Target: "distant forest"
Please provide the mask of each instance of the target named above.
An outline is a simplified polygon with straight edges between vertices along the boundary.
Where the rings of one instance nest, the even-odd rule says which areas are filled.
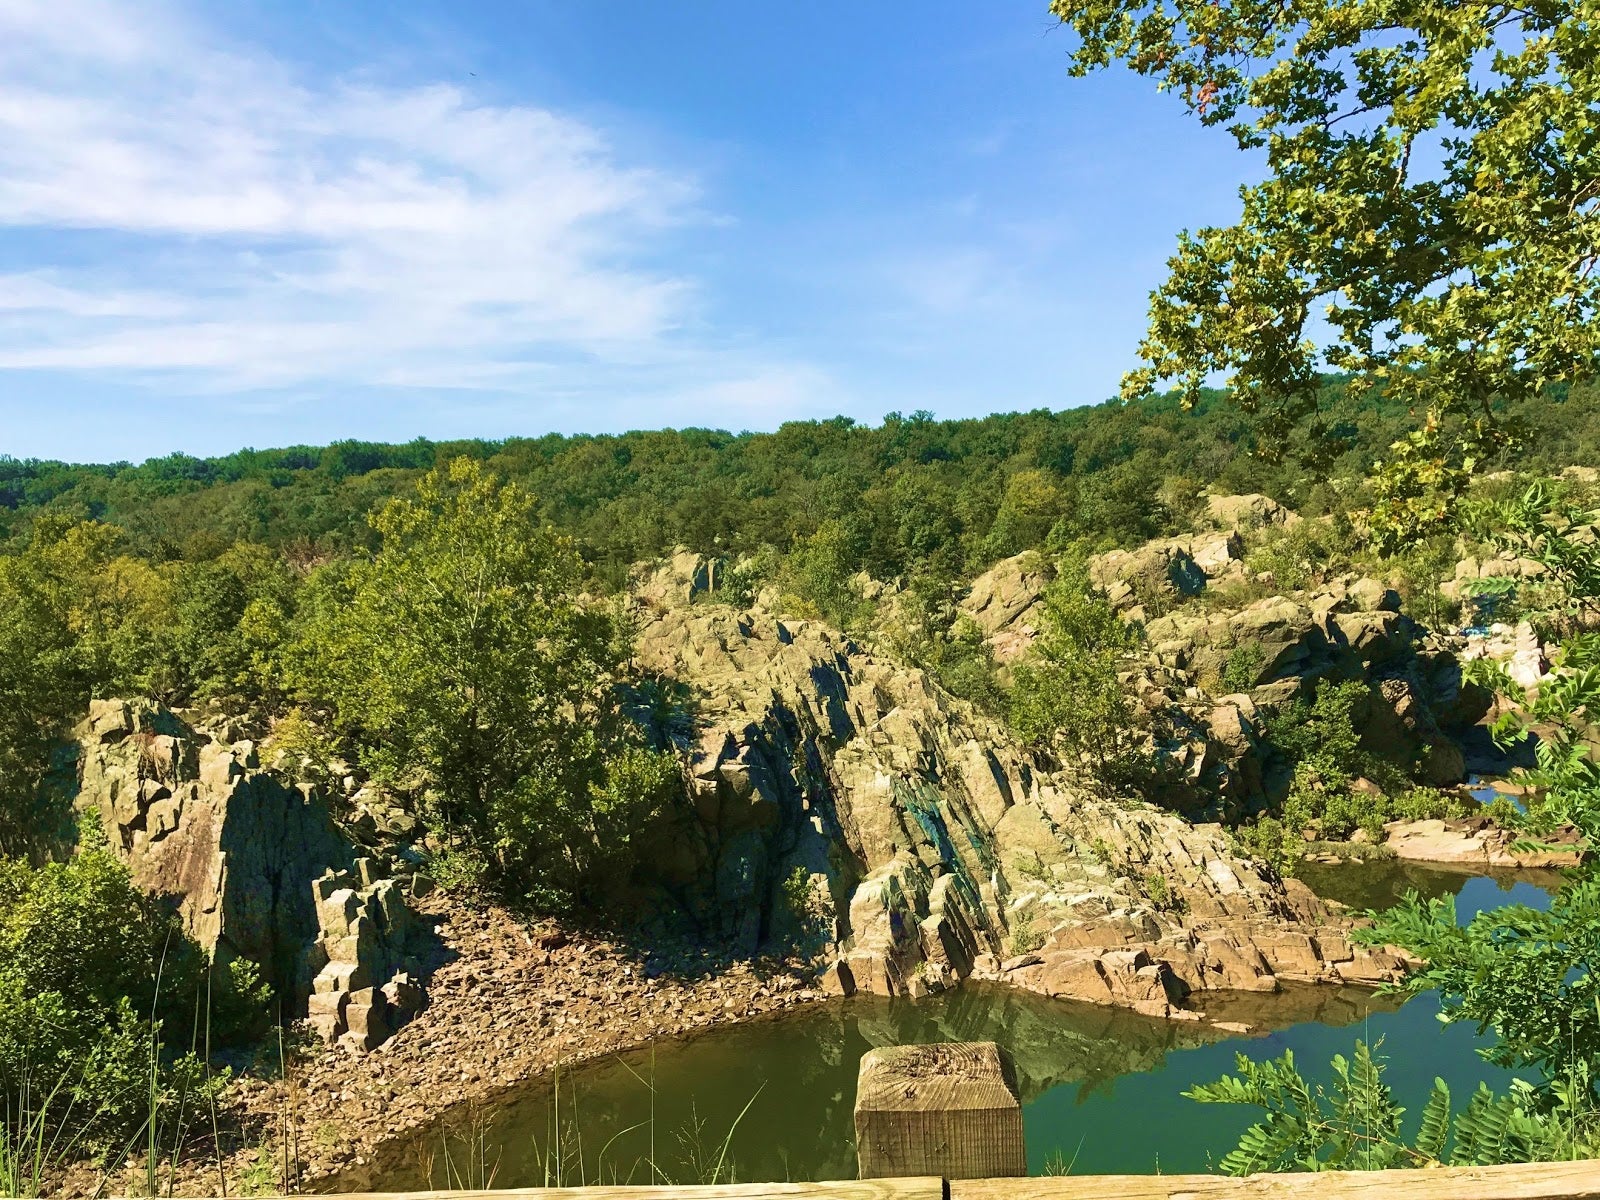
[[[1203,489],[1263,492],[1305,511],[1322,511],[1359,501],[1359,476],[1415,419],[1378,396],[1351,397],[1338,379],[1328,379],[1323,396],[1335,450],[1329,468],[1310,472],[1294,447],[1263,445],[1258,422],[1218,391],[1187,413],[1171,398],[943,421],[925,413],[891,414],[873,428],[845,418],[785,424],[770,434],[698,429],[387,445],[352,441],[197,458],[179,453],[145,462],[84,465],[0,457],[0,543],[17,544],[39,512],[106,522],[124,531],[126,551],[153,561],[206,561],[241,542],[270,546],[306,566],[373,545],[366,514],[437,464],[467,455],[535,493],[541,516],[575,540],[598,585],[617,587],[631,564],[681,546],[736,556],[769,547],[783,553],[823,530],[861,567],[882,578],[909,572],[970,573],[1003,556],[1060,539],[1126,545],[1180,527]],[[1600,386],[1555,391],[1511,414],[1527,431],[1523,447],[1486,468],[1541,470],[1600,462]]]

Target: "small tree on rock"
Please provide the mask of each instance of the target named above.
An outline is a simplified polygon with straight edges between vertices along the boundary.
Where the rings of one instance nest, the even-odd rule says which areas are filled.
[[[1056,579],[1043,591],[1042,629],[1027,658],[1016,666],[1010,708],[1012,725],[1025,740],[1070,761],[1089,762],[1107,783],[1124,782],[1135,764],[1143,741],[1135,707],[1118,675],[1141,640],[1138,630],[1120,618],[1092,582],[1084,556],[1071,552],[1062,559]]]
[[[623,626],[614,611],[581,598],[581,562],[571,542],[536,521],[534,498],[464,457],[421,478],[413,498],[394,499],[371,517],[382,547],[341,583],[347,602],[327,605],[312,624],[304,661],[310,689],[331,704],[337,723],[356,738],[374,775],[396,786],[426,789],[434,832],[486,865],[493,883],[549,906],[594,899],[601,868],[626,852],[630,838],[659,807],[674,776],[673,758],[646,748],[641,732],[623,713],[616,685],[627,651]]]

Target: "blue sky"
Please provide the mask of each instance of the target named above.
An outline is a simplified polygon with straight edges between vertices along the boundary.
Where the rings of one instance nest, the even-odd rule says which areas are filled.
[[[396,440],[697,425],[741,429],[839,413],[874,423],[890,410],[928,409],[944,417],[1099,402],[1133,362],[1148,297],[1180,228],[1232,220],[1249,161],[1146,82],[1119,70],[1081,81],[1066,75],[1067,37],[1040,2],[772,5],[541,0],[472,4],[0,0],[0,453],[97,461],[357,437]]]

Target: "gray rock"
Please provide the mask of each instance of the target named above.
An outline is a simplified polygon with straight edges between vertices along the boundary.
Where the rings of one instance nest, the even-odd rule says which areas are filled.
[[[224,743],[152,701],[97,700],[78,731],[79,806],[97,810],[112,847],[127,864],[137,886],[174,900],[188,933],[223,962],[242,956],[260,965],[270,981],[292,995],[306,987],[299,971],[304,949],[319,930],[310,882],[324,871],[351,862],[351,849],[322,802],[259,769],[251,742]]]

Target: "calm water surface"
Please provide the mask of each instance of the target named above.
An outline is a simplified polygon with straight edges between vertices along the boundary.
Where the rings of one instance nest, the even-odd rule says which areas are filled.
[[[1393,1002],[1354,989],[1302,988],[1275,996],[1222,1002],[1216,1015],[1276,1031],[1246,1038],[998,988],[971,986],[918,1002],[857,998],[649,1048],[600,1063],[535,1087],[496,1111],[458,1121],[455,1139],[440,1130],[388,1153],[370,1184],[384,1191],[445,1184],[469,1162],[491,1164],[497,1188],[546,1184],[555,1150],[563,1148],[563,1183],[652,1182],[651,1161],[673,1182],[704,1177],[731,1129],[728,1151],[741,1181],[838,1179],[855,1177],[852,1112],[859,1058],[873,1046],[955,1040],[996,1040],[1012,1051],[1019,1073],[1031,1172],[1038,1173],[1057,1155],[1076,1173],[1203,1172],[1234,1143],[1256,1110],[1186,1101],[1180,1092],[1234,1070],[1237,1053],[1261,1060],[1291,1050],[1306,1073],[1326,1079],[1331,1055],[1350,1052],[1357,1037],[1378,1044],[1401,1102],[1415,1115],[1437,1075],[1463,1097],[1482,1079],[1501,1087],[1508,1077],[1480,1060],[1470,1027],[1438,1025],[1435,999],[1425,995],[1396,1010]],[[1356,874],[1346,867],[1309,883],[1360,908],[1387,903],[1408,886],[1435,895],[1457,891],[1460,917],[1508,903],[1546,904],[1549,894],[1533,882],[1462,876],[1400,867]]]

